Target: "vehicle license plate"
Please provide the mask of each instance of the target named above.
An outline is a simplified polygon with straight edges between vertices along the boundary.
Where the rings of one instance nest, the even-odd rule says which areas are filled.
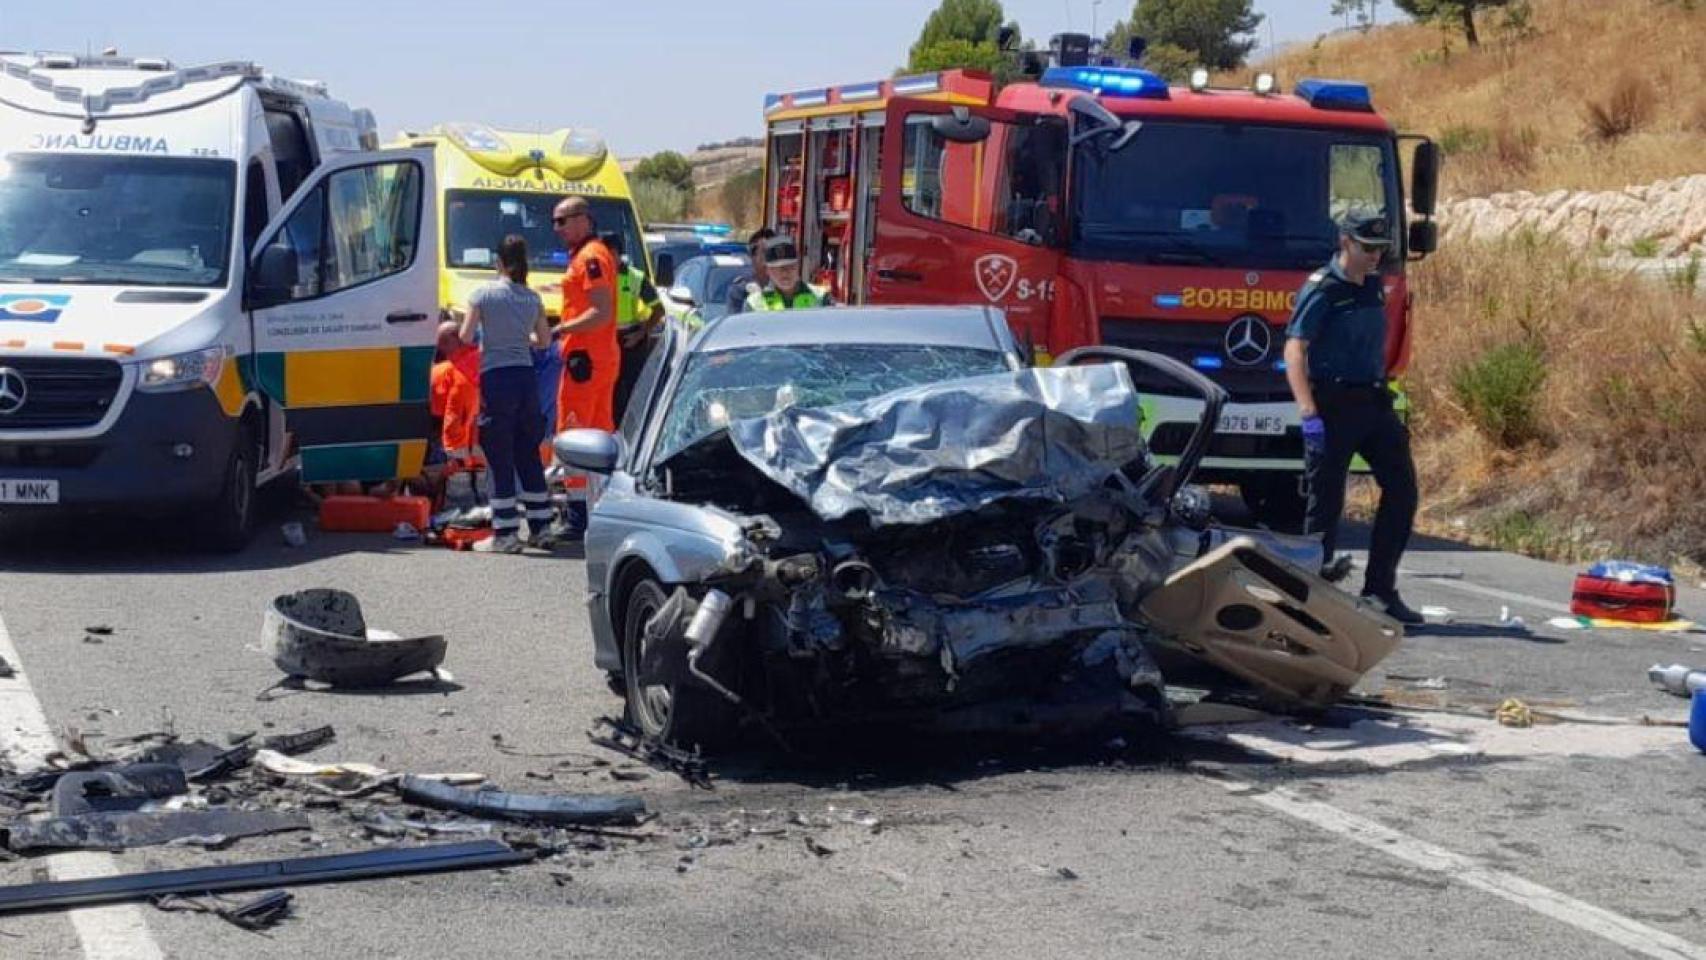
[[[1286,430],[1285,418],[1277,414],[1256,414],[1237,412],[1223,412],[1220,417],[1217,433],[1226,434],[1267,435],[1283,435]]]
[[[40,480],[0,478],[0,504],[57,504],[59,500],[59,482],[55,480]]]

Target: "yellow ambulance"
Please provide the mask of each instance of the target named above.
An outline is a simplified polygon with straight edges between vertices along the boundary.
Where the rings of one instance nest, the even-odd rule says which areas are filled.
[[[553,208],[565,196],[583,196],[589,201],[599,235],[616,239],[633,264],[651,273],[627,179],[597,132],[568,128],[542,133],[503,131],[472,123],[443,123],[423,133],[405,133],[396,145],[434,149],[442,224],[439,231],[440,309],[463,308],[475,287],[494,278],[499,243],[508,234],[519,234],[527,240],[531,261],[529,284],[540,292],[553,319],[560,311],[560,282],[568,262],[568,255],[550,222]]]

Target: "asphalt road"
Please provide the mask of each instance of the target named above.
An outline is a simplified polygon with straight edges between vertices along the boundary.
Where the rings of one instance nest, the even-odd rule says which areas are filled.
[[[318,534],[301,550],[282,545],[274,522],[245,554],[211,558],[171,547],[165,526],[0,524],[0,649],[17,658],[23,677],[0,682],[0,745],[15,761],[31,754],[31,714],[92,744],[169,727],[186,738],[285,732],[332,723],[338,740],[311,755],[419,772],[478,771],[505,789],[640,794],[659,815],[643,839],[615,839],[515,869],[297,888],[297,917],[264,934],[247,933],[207,916],[131,908],[0,917],[0,954],[6,957],[609,956],[662,957],[1413,956],[1706,957],[1706,905],[1700,892],[1706,765],[1677,727],[1574,723],[1508,731],[1488,720],[1423,709],[1394,716],[1342,708],[1317,723],[1198,729],[1121,749],[1091,744],[1081,751],[954,741],[873,742],[804,762],[761,752],[723,766],[708,792],[589,744],[584,731],[620,706],[591,664],[582,565],[573,557],[476,557],[368,536]],[[1361,688],[1431,708],[1474,709],[1514,696],[1546,709],[1603,718],[1685,718],[1686,703],[1651,690],[1643,672],[1654,662],[1706,663],[1706,634],[1555,631],[1544,624],[1568,599],[1570,569],[1427,541],[1408,556],[1402,588],[1411,603],[1451,607],[1459,622],[1410,638]],[[277,593],[335,584],[362,597],[370,624],[403,633],[443,632],[453,680],[370,694],[298,692],[257,700],[280,675],[256,649],[264,606]],[[368,848],[375,842],[352,818],[378,800],[310,810],[314,831],[241,841],[221,852],[179,847],[0,863],[0,885],[94,870],[127,871]],[[1688,588],[1681,609],[1706,616],[1706,591]],[[1527,634],[1498,626],[1501,606],[1527,621]],[[84,640],[96,624],[115,628],[98,643]]]

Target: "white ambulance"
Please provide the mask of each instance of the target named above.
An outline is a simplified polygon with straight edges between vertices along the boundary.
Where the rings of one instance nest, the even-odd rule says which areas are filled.
[[[431,150],[378,150],[373,115],[330,98],[323,84],[282,79],[242,61],[181,68],[159,59],[0,54],[0,511],[95,508],[192,514],[211,544],[235,549],[249,538],[257,487],[299,468],[305,482],[387,479],[419,473],[429,431],[428,388],[436,320],[438,219]]]

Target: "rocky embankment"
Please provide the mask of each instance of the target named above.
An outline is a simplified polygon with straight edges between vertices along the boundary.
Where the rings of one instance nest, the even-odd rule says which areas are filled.
[[[1578,247],[1607,255],[1620,254],[1666,258],[1706,256],[1706,173],[1612,191],[1586,192],[1558,190],[1542,194],[1521,191],[1441,202],[1438,216],[1445,241],[1494,241],[1526,228]]]

